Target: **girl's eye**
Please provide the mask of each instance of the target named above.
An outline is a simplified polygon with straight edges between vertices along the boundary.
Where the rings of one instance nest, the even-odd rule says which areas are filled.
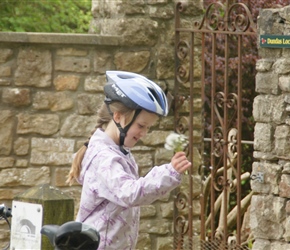
[[[147,132],[151,129],[149,128],[151,127],[140,124],[138,124],[138,128],[144,130],[146,130]]]

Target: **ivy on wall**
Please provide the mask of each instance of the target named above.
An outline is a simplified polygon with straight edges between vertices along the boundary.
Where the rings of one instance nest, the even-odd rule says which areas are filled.
[[[91,8],[91,0],[71,0],[67,1],[61,0],[0,0],[0,31],[25,32],[45,32],[68,33],[88,33],[89,24],[92,19]]]

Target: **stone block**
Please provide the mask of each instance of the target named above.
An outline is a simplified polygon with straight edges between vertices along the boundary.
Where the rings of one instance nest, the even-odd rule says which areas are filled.
[[[290,153],[290,142],[289,144],[290,136],[290,126],[288,125],[282,125],[276,127],[274,135],[275,139],[274,142],[275,148],[274,146],[275,152],[278,156],[285,156],[287,157]]]
[[[161,33],[159,31],[159,23],[155,20],[154,20],[141,17],[139,18],[129,18],[123,19],[123,22],[119,22],[119,20],[114,20],[114,24],[118,23],[117,28],[117,34],[119,35],[123,35],[121,44],[125,46],[131,46],[135,45],[140,46],[146,46],[151,47],[155,46]]]
[[[77,98],[77,103],[78,113],[81,115],[91,115],[96,114],[98,110],[102,105],[104,101],[104,97],[103,94],[89,94],[85,93],[83,94],[79,94]]]
[[[282,165],[283,168],[282,173],[283,174],[290,174],[290,162],[286,161],[288,160],[284,161],[283,160],[279,161],[279,164]]]
[[[142,153],[134,153],[134,157],[136,161],[139,168],[139,169],[151,167],[153,166],[153,158],[152,153],[148,153],[144,152]]]
[[[267,123],[257,123],[255,124],[254,137],[254,149],[259,151],[266,152],[271,152],[274,146],[273,145],[274,133],[274,129],[271,124]]]
[[[155,153],[155,158],[154,156],[155,164],[155,165],[159,165],[167,163],[169,163],[173,155],[173,152],[165,149],[166,148],[158,148]]]
[[[253,116],[256,122],[261,122],[265,123],[274,122],[277,124],[281,124],[285,122],[287,116],[286,107],[286,106],[283,95],[276,96],[272,95],[259,95],[255,97],[253,104]]]
[[[13,136],[13,128],[15,124],[14,115],[12,111],[8,110],[1,110],[0,113],[0,154],[3,155],[9,155],[12,149],[12,145],[13,141],[12,142]]]
[[[11,77],[12,73],[12,68],[9,66],[0,66],[0,77]]]
[[[252,191],[259,193],[265,194],[269,194],[270,193],[278,195],[279,191],[279,181],[281,177],[282,167],[280,164],[274,164],[263,162],[255,162],[252,164],[251,183],[251,187]],[[259,179],[257,179],[258,174],[262,174],[263,176],[263,181],[259,181]]]
[[[13,50],[8,48],[2,48],[4,49],[0,49],[0,63],[4,63],[8,61],[10,59],[13,54]]]
[[[32,138],[31,145],[31,161],[30,159],[31,164],[42,165],[46,164],[47,165],[70,165],[72,161],[73,157],[74,144],[74,140],[70,139],[65,139],[59,138],[61,139],[45,138]]]
[[[272,66],[276,74],[280,75],[287,74],[290,72],[290,59],[286,58],[281,58],[277,59],[275,63],[272,65],[274,66]]]
[[[11,81],[6,79],[0,79],[0,86],[7,86],[11,85]],[[0,93],[1,95],[1,91]]]
[[[150,51],[138,51],[136,52],[119,52],[115,54],[114,59],[114,65],[115,63],[117,69],[120,70],[126,71],[139,73],[143,71],[145,67],[149,64],[150,55]]]
[[[70,170],[70,168],[58,167],[55,169],[55,179],[51,181],[55,183],[54,185],[57,187],[64,187],[68,185],[66,182],[67,177]]]
[[[253,242],[252,250],[272,250],[271,247],[271,242],[269,240],[265,239],[255,239],[254,244]]]
[[[96,51],[94,57],[94,72],[100,73],[103,74],[107,71],[105,70],[113,69],[113,58],[112,53],[110,53],[106,51]]]
[[[275,241],[271,243],[271,250],[273,249],[274,250],[289,250],[289,242],[281,241]]]
[[[256,63],[256,70],[259,72],[265,72],[270,71],[272,66],[274,62],[274,61],[275,60],[271,59],[266,58],[266,59],[263,58],[259,60]]]
[[[193,187],[194,187],[192,191],[193,197],[199,197],[199,196],[201,193],[201,179],[199,175],[182,175],[182,184],[180,188],[180,192],[181,191],[185,193],[189,193],[190,184],[189,178],[191,178],[191,182]]]
[[[11,88],[7,89],[4,89],[2,94],[3,102],[16,107],[24,106],[28,106],[31,102],[30,91],[31,90],[22,88],[23,89],[15,88]]]
[[[49,182],[50,178],[50,168],[46,166],[42,166],[44,167],[26,168],[12,168],[2,169],[0,172],[0,187],[7,187],[24,186],[29,187],[37,185],[44,183]]]
[[[45,135],[52,135],[56,133],[59,129],[60,120],[58,115],[50,114],[34,114],[20,113],[18,116],[17,133],[20,134],[26,134],[35,133]]]
[[[51,86],[52,82],[51,81],[52,66],[51,51],[44,49],[38,49],[34,47],[25,47],[27,48],[20,49],[17,60],[17,66],[15,74],[15,86],[33,86],[41,88]]]
[[[24,159],[17,159],[15,165],[17,167],[28,167],[28,160]]]
[[[279,185],[279,196],[282,197],[286,198],[290,198],[290,175],[286,174],[282,174],[281,179]]]
[[[160,204],[160,209],[162,217],[165,218],[173,219],[173,216],[174,206],[173,202],[169,202],[169,203]]]
[[[16,155],[21,156],[27,155],[30,148],[30,140],[26,138],[18,137],[20,138],[18,138],[14,141],[14,145],[13,148]]]
[[[85,91],[90,92],[99,92],[103,93],[104,86],[106,83],[106,77],[105,75],[101,75],[99,76],[95,76],[97,77],[92,76],[88,76],[85,80],[84,87]]]
[[[58,75],[54,80],[53,82],[56,90],[60,91],[67,90],[73,90],[73,91],[77,90],[78,87],[80,82],[80,77],[76,75]]]
[[[278,73],[268,72],[264,73],[260,72],[258,72],[256,76],[256,92],[266,94],[273,94],[275,95],[279,93],[278,82],[279,84],[279,78]]]
[[[64,48],[57,49],[56,54],[56,55],[61,56],[82,56],[80,57],[86,56],[88,55],[88,51],[86,50],[70,47],[62,47]]]
[[[90,60],[86,58],[72,57],[57,57],[55,61],[55,70],[60,71],[68,72],[87,73],[91,71],[90,64]]]
[[[15,159],[12,157],[0,157],[0,169],[5,168],[13,167],[15,162]]]
[[[157,240],[157,248],[155,249],[161,250],[165,250],[172,249],[173,245],[173,238],[171,237],[172,238],[166,237],[158,237]]]
[[[18,194],[23,192],[23,188],[12,189],[10,188],[8,189],[4,187],[5,188],[0,188],[0,200],[4,201],[5,200],[10,200],[12,201],[14,197]],[[10,207],[10,205],[7,206]]]
[[[141,206],[140,209],[140,218],[148,218],[153,217],[155,216],[157,212],[156,211],[156,207],[153,205],[143,205],[145,206]]]
[[[174,65],[175,67],[174,60],[174,47],[170,47],[163,45],[165,46],[161,46],[158,51],[158,57],[156,69],[157,77],[158,79],[162,79],[173,78],[174,76]],[[167,52],[171,50],[172,54]]]
[[[258,32],[261,34],[273,34],[282,35],[283,33],[284,26],[281,22],[280,24],[281,17],[277,14],[278,10],[275,8],[272,9],[261,9],[259,14],[258,23],[258,28],[259,28]]]
[[[279,79],[279,85],[280,89],[284,92],[290,92],[290,77],[288,76],[282,75],[284,76],[280,76]],[[286,96],[285,98],[286,100],[289,100],[289,97],[286,99]]]
[[[144,0],[140,0],[142,1],[136,1],[133,3],[132,3],[133,1],[127,3],[123,8],[125,15],[129,15],[144,14],[146,13],[146,8]]]
[[[95,131],[96,121],[96,116],[94,115],[88,116],[84,116],[72,114],[65,118],[65,119],[60,130],[60,135],[64,137],[78,137],[76,136],[84,137],[88,137],[90,136],[92,131]]]
[[[149,250],[153,249],[152,246],[150,235],[151,234],[144,233],[140,233],[138,237],[138,241],[136,246],[136,250]]]
[[[149,16],[153,18],[163,19],[165,20],[169,20],[173,18],[174,16],[174,9],[169,5],[165,6],[160,6],[162,7],[155,6],[151,6],[149,9]]]
[[[290,240],[290,217],[288,213],[286,220],[285,226],[285,230],[284,237],[285,241],[289,242]]]
[[[65,92],[48,92],[40,91],[35,94],[33,105],[33,108],[37,110],[50,110],[54,112],[59,111],[63,111],[72,109],[74,106],[74,100],[72,96],[69,93]]]
[[[253,153],[253,157],[256,159],[259,159],[264,161],[265,160],[271,161],[276,160],[278,159],[276,155],[275,156],[274,152],[269,152],[265,153],[265,152],[254,151]]]
[[[140,140],[144,143],[142,144],[149,146],[147,145],[153,146],[160,145],[164,145],[165,140],[169,133],[168,131],[162,131],[154,130],[146,135],[146,137],[144,137]]]
[[[140,227],[139,232],[142,233],[148,233],[152,234],[165,235],[171,232],[171,229],[170,224],[172,224],[168,222],[168,220],[163,219],[148,220],[145,219],[140,222]]]
[[[260,238],[272,240],[278,240],[282,238],[285,230],[283,222],[286,218],[285,207],[286,203],[286,199],[278,197],[271,195],[253,195],[252,197],[250,213],[251,215],[250,224],[254,238]]]

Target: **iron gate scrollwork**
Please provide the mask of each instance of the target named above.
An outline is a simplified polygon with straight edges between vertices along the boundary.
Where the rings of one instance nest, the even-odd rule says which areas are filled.
[[[175,8],[175,49],[176,65],[174,97],[175,128],[178,133],[187,134],[189,138],[188,157],[194,164],[184,179],[187,188],[176,190],[174,213],[174,249],[249,249],[249,234],[242,234],[242,224],[246,219],[246,211],[250,203],[252,192],[248,192],[242,197],[241,183],[250,178],[250,172],[242,170],[242,149],[244,144],[252,145],[251,141],[243,140],[242,135],[242,74],[243,36],[256,36],[256,28],[248,7],[242,3],[235,3],[229,6],[228,0],[226,3],[214,2],[209,5],[200,21],[195,21],[190,25],[186,22],[182,22],[182,14],[186,12],[186,2],[177,2]],[[235,78],[229,77],[230,63],[235,63],[237,72]],[[193,191],[197,189],[194,177],[198,173],[200,177],[200,191],[198,195]],[[195,214],[193,208],[198,200],[200,207],[200,218]],[[223,76],[217,68],[217,63],[221,64],[224,69]],[[197,125],[198,116],[204,123]],[[188,112],[184,111],[183,105],[189,106]],[[223,51],[217,47],[223,42]],[[222,86],[216,83],[222,78]],[[196,220],[200,221],[200,226],[197,226]],[[209,83],[205,84],[207,79],[211,79]],[[218,57],[223,59],[217,62]],[[202,158],[198,162],[196,158]]]

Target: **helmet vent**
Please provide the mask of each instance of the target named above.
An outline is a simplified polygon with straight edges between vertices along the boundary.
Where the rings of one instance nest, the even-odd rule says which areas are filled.
[[[150,91],[150,95],[148,92],[148,94],[152,101],[154,101],[154,99],[157,100],[158,104],[159,103],[159,99],[156,93],[153,89],[149,88],[147,89]]]
[[[135,77],[130,76],[132,75],[118,74],[118,77],[122,79],[130,79]]]

